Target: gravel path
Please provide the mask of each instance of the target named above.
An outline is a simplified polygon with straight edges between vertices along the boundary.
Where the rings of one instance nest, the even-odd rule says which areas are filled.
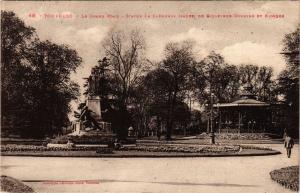
[[[74,193],[78,192],[89,193],[95,192],[144,193],[178,192],[228,193],[287,193],[291,191],[282,187],[270,178],[269,172],[279,168],[298,164],[298,155],[299,147],[297,144],[293,150],[292,158],[288,159],[285,154],[284,147],[280,144],[264,144],[260,146],[267,146],[282,152],[284,154],[270,156],[254,157],[220,157],[180,158],[82,158],[57,158],[35,157],[2,157],[2,174],[10,176],[22,180],[36,191],[44,193],[53,192],[59,193],[66,192]],[[49,180],[54,180],[52,184]]]

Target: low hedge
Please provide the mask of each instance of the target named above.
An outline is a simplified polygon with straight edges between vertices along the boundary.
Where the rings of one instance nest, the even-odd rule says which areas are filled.
[[[246,149],[262,150],[274,150],[272,148],[266,147],[262,147],[250,145],[240,145],[241,148]]]
[[[91,146],[73,147],[46,147],[42,146],[24,145],[3,145],[5,146],[1,146],[1,152],[24,152],[28,151],[32,152],[49,151],[97,151],[97,153],[112,153],[113,149],[112,148],[104,147]]]
[[[56,138],[51,140],[50,142],[54,144],[66,144],[69,140],[76,144],[113,144],[113,143],[115,140],[115,135],[89,135],[75,136],[71,136],[66,135],[57,137]]]
[[[215,133],[215,135],[216,139],[221,140],[264,140],[269,139],[269,136],[265,133]],[[196,137],[202,139],[209,138],[210,138],[209,134],[205,133],[203,133],[199,135]]]
[[[294,191],[299,191],[299,166],[292,166],[290,167],[282,168],[278,170],[273,170],[275,171],[270,172],[271,179],[275,181],[280,184],[286,188],[290,189]]]
[[[241,148],[238,146],[228,146],[230,145],[223,146],[219,145],[207,146],[193,146],[163,145],[157,146],[141,145],[136,146],[121,146],[119,150],[122,151],[134,151],[157,152],[168,152],[191,153],[217,153],[234,152],[238,152]],[[96,153],[113,153],[113,149],[109,147],[84,146],[82,147],[46,147],[42,146],[22,145],[5,145],[1,147],[1,152],[34,152],[57,151],[96,151]]]
[[[97,148],[96,153],[105,154],[112,154],[113,153],[113,149],[111,148]]]
[[[126,139],[122,139],[118,141],[122,144],[136,144],[136,139],[138,138],[134,137],[127,137]]]
[[[119,149],[125,151],[133,151],[131,150],[137,151],[156,152],[171,152],[190,153],[214,153],[233,152],[237,152],[241,149],[240,148],[239,146],[228,146],[230,145],[223,146],[219,145],[205,146],[197,146],[175,145],[167,145],[155,146],[143,145],[139,145],[137,146],[123,146]]]

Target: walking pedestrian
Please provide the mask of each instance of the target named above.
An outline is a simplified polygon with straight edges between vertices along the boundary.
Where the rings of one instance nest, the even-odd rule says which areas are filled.
[[[287,133],[286,134],[284,142],[284,146],[286,149],[287,153],[287,157],[290,158],[291,154],[291,151],[293,147],[294,143],[294,142],[291,136]]]

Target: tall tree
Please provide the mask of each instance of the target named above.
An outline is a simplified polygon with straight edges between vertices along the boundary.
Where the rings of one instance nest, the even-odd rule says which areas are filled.
[[[201,83],[195,86],[197,86],[198,95],[203,104],[207,104],[206,109],[210,119],[209,119],[208,123],[207,132],[213,132],[213,104],[219,100],[217,97],[221,98],[224,94],[219,92],[224,90],[228,84],[229,79],[225,81],[222,79],[226,78],[224,69],[226,65],[224,59],[219,53],[211,52],[208,56],[194,66],[194,72],[196,76],[196,82]]]
[[[111,72],[119,82],[118,89],[119,94],[118,98],[123,105],[125,105],[129,102],[128,100],[130,97],[130,93],[132,89],[136,84],[139,77],[145,68],[144,56],[145,46],[145,41],[143,36],[140,31],[134,30],[127,34],[123,31],[113,31],[109,33],[108,37],[104,40],[103,47],[106,55],[110,60],[110,68]]]
[[[124,31],[111,31],[102,43],[106,57],[109,59],[109,66],[108,66],[114,85],[111,95],[115,101],[115,114],[118,114],[118,119],[113,121],[113,125],[118,131],[119,136],[122,137],[126,136],[128,128],[130,124],[130,116],[128,110],[128,106],[131,102],[132,94],[134,89],[137,85],[140,76],[144,73],[146,66],[144,56],[145,46],[145,42],[144,38],[142,34],[139,30],[133,30],[126,34]]]
[[[68,114],[70,111],[69,103],[79,96],[79,86],[70,79],[71,72],[75,72],[76,68],[81,64],[81,60],[76,51],[71,49],[65,45],[59,45],[46,41],[44,42],[39,42],[31,51],[29,59],[30,63],[33,68],[31,82],[29,88],[28,98],[33,98],[34,102],[35,115],[32,123],[35,128],[41,128],[47,133],[51,133],[59,131],[60,128],[68,125]]]
[[[23,82],[29,81],[25,77],[26,73],[31,71],[31,67],[24,64],[23,63],[26,59],[25,55],[27,55],[31,45],[35,43],[36,32],[32,27],[26,26],[24,22],[17,17],[13,12],[1,11],[1,107],[2,117],[1,115],[2,131],[5,132],[6,130],[10,131],[17,128],[20,128],[24,122],[19,121],[18,118],[26,114],[26,113],[20,111],[17,109],[21,109],[21,104],[24,104],[24,98],[20,93],[21,90],[24,90]]]
[[[216,92],[217,101],[221,103],[224,102],[231,102],[237,97],[239,89],[240,83],[239,85],[239,80],[240,76],[239,75],[237,66],[233,65],[226,64],[220,69],[221,71],[220,76],[218,79],[217,83],[218,85],[215,92]]]
[[[193,49],[193,43],[188,41],[177,43],[167,43],[165,50],[165,58],[162,63],[162,67],[165,71],[169,73],[171,77],[172,92],[169,93],[168,100],[170,105],[168,108],[168,113],[167,130],[166,139],[171,139],[172,132],[174,120],[174,111],[179,98],[185,96],[185,92],[191,88],[190,79],[191,81],[191,67],[194,62]]]
[[[245,65],[241,65],[239,68],[240,83],[242,87],[246,85],[250,86],[252,89],[252,93],[256,95],[257,96],[259,100],[266,101],[274,101],[276,97],[274,89],[275,85],[275,81],[273,79],[273,69],[270,67],[262,66],[260,67],[255,65],[249,64]]]
[[[173,76],[169,72],[164,69],[160,68],[156,68],[147,73],[142,79],[141,83],[136,91],[136,97],[134,97],[137,102],[134,109],[138,111],[135,112],[135,121],[141,121],[144,127],[146,127],[153,124],[147,124],[152,122],[155,117],[155,122],[163,128],[166,128],[168,121],[170,121],[170,109],[173,101],[169,97],[173,95],[174,89],[173,80]],[[184,101],[185,97],[183,92],[181,91],[176,100],[176,104],[174,106],[173,115],[173,127],[175,126],[180,127],[187,126],[190,119],[190,111],[187,105]],[[148,129],[142,128],[143,131]]]
[[[80,63],[81,59],[74,50],[70,49],[66,46],[59,46],[48,41],[44,42],[40,42],[34,28],[27,26],[12,12],[3,11],[1,14],[1,58],[1,92],[2,128],[10,131],[14,130],[17,132],[30,137],[39,136],[55,133],[68,123],[69,101],[77,97],[78,91],[78,85],[70,80],[70,73],[75,70]]]
[[[299,131],[299,55],[300,47],[299,49],[300,41],[300,25],[298,25],[297,29],[293,32],[285,35],[283,42],[283,46],[282,53],[286,61],[287,65],[286,69],[281,72],[278,79],[279,84],[278,89],[279,93],[283,94],[286,103],[289,107],[286,113],[288,118],[288,123],[287,125],[293,133],[293,135],[297,136]]]
[[[144,77],[143,81],[143,85],[142,85],[145,90],[144,94],[146,99],[147,99],[147,112],[149,117],[156,116],[161,120],[164,122],[168,122],[169,120],[169,111],[171,104],[170,96],[172,95],[173,89],[173,84],[172,75],[165,70],[160,68],[151,71]]]
[[[212,73],[211,82],[207,82],[209,79],[206,78],[210,75],[209,74],[206,70],[206,72],[202,72],[204,76],[204,79],[206,79],[207,85],[206,92],[208,93],[206,94],[207,98],[203,101],[209,100],[210,96],[208,91],[210,91],[209,85],[211,84],[212,94],[212,98],[214,103],[218,103],[231,102],[237,96],[239,88],[239,77],[238,69],[236,66],[227,64],[223,61],[216,66],[214,67],[208,63],[206,63],[203,61],[204,62],[204,66],[208,66],[209,65],[214,68],[211,73]]]

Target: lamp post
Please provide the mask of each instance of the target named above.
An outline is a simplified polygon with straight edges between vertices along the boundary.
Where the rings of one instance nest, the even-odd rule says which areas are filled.
[[[210,125],[210,139],[211,137],[210,142],[211,144],[215,144],[215,135],[213,125],[213,103],[212,90],[211,81],[210,83],[210,121],[209,119]]]

